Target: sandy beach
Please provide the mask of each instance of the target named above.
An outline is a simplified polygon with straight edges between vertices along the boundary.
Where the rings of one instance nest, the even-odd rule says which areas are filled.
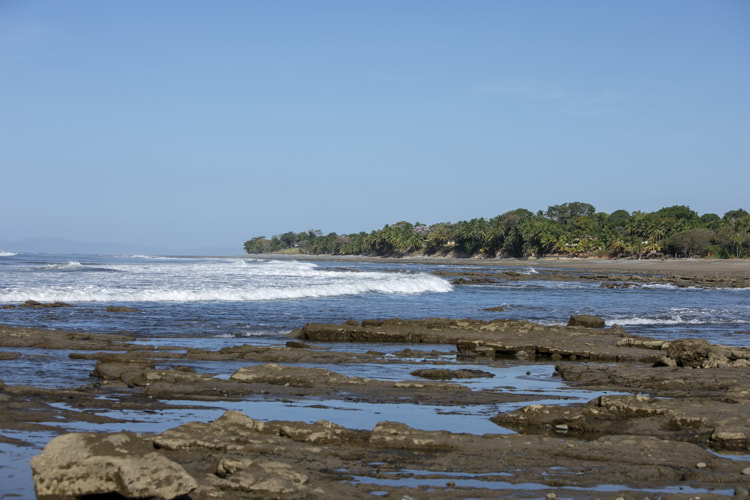
[[[602,280],[602,274],[607,281],[628,281],[629,276],[640,282],[645,276],[650,282],[675,284],[681,286],[729,287],[746,288],[750,287],[750,259],[647,259],[641,260],[627,259],[563,258],[518,259],[493,259],[471,258],[425,257],[382,258],[378,257],[284,254],[263,254],[250,257],[267,259],[383,263],[407,263],[431,266],[462,266],[476,268],[506,268],[522,270],[534,269],[550,279],[575,280]],[[468,271],[464,274],[465,278],[482,275],[482,271]],[[513,278],[512,273],[505,273],[504,279]]]
[[[670,259],[610,259],[588,258],[570,258],[560,257],[517,259],[513,258],[492,259],[484,258],[463,258],[420,256],[386,257],[343,256],[296,254],[259,254],[248,256],[254,258],[289,260],[335,261],[417,263],[421,264],[502,267],[530,267],[616,271],[665,273],[684,272],[706,273],[713,272],[735,272],[750,275],[750,259],[710,259],[706,258],[692,259],[688,258]]]

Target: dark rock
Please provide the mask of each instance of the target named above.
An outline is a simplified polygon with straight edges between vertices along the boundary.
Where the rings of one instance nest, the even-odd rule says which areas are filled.
[[[73,307],[72,305],[62,302],[43,303],[32,300],[28,300],[19,307],[38,309],[48,308],[69,307]]]
[[[475,378],[491,378],[495,376],[494,374],[485,371],[473,369],[459,369],[455,370],[447,369],[419,369],[411,372],[411,375],[427,379],[440,380]]]
[[[98,361],[92,375],[105,380],[118,380],[130,386],[143,386],[147,383],[146,372],[154,368],[152,363],[145,361],[128,361],[124,362],[116,361]]]
[[[109,306],[105,308],[107,312],[138,312],[139,310],[135,308],[128,307],[122,306]]]
[[[598,316],[588,315],[575,315],[570,317],[567,326],[572,327],[578,326],[588,328],[605,328],[605,323],[604,319]]]
[[[293,348],[306,348],[309,346],[303,342],[297,341],[287,341],[286,343],[286,347]]]

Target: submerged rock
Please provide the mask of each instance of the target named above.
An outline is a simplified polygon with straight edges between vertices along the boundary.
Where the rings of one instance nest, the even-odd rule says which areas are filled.
[[[472,378],[491,378],[495,376],[493,373],[475,369],[459,369],[455,370],[447,369],[419,369],[411,372],[411,375],[423,378],[437,380],[461,379]]]
[[[69,307],[73,307],[73,305],[62,302],[43,303],[36,301],[32,300],[28,300],[19,306],[19,307],[38,309],[50,308]]]
[[[123,306],[110,306],[106,307],[106,312],[137,312],[140,310],[135,308]]]

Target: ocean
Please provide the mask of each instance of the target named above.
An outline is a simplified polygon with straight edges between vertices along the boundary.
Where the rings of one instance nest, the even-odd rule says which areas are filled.
[[[64,302],[74,306],[49,309],[12,308],[0,310],[0,324],[107,333],[129,332],[145,342],[175,342],[179,339],[208,348],[233,343],[284,344],[285,334],[309,322],[330,323],[365,319],[449,317],[489,320],[496,318],[521,319],[549,325],[564,324],[573,314],[595,314],[603,317],[608,325],[619,324],[632,333],[663,339],[704,338],[714,343],[736,346],[750,346],[750,289],[708,289],[653,285],[608,289],[595,282],[556,282],[532,279],[536,271],[532,264],[519,270],[532,276],[530,280],[477,285],[455,285],[429,273],[438,269],[456,272],[468,266],[402,263],[375,263],[237,258],[178,258],[142,256],[22,254],[0,253],[0,305],[20,305],[23,301]],[[137,312],[108,313],[107,306],[133,307]],[[469,269],[498,272],[510,269],[500,266],[486,267],[472,265]],[[502,307],[502,312],[485,310]]]
[[[480,264],[462,265],[256,259],[248,257],[224,258],[178,258],[137,255],[61,255],[0,252],[0,324],[102,333],[127,333],[143,344],[214,349],[241,344],[281,346],[288,340],[286,334],[310,322],[331,323],[365,319],[449,317],[489,320],[499,318],[528,320],[548,325],[563,325],[574,314],[597,314],[609,325],[620,324],[631,333],[663,339],[702,338],[723,345],[750,346],[750,289],[707,289],[648,284],[627,288],[603,288],[597,282],[554,282],[537,279],[533,263],[524,268]],[[118,423],[49,422],[50,430],[30,431],[0,430],[0,496],[32,497],[33,489],[29,460],[58,432],[85,431],[114,432],[121,431],[160,432],[189,421],[210,421],[229,409],[239,410],[259,420],[287,419],[312,422],[323,418],[351,428],[372,428],[378,421],[395,420],[420,429],[480,433],[511,432],[492,423],[488,418],[526,405],[520,401],[462,407],[421,404],[374,404],[344,400],[268,400],[261,396],[243,400],[206,403],[203,410],[199,401],[172,401],[176,409],[156,412],[112,409],[96,411],[99,415],[120,419]],[[20,357],[0,362],[0,379],[7,385],[29,385],[48,388],[71,388],[91,383],[92,360],[71,359],[65,350],[0,347],[0,351],[19,353]],[[473,390],[489,389],[535,395],[554,404],[582,403],[607,393],[569,388],[554,372],[553,364],[500,361],[480,366],[495,378],[461,381]],[[410,380],[415,361],[425,368],[434,367],[426,359],[392,364],[315,365],[349,375],[388,380]],[[476,285],[456,285],[430,273],[437,270],[499,273],[509,269],[528,274],[529,280]],[[249,362],[192,362],[182,359],[177,363],[224,378]],[[443,352],[454,368],[473,367],[455,358],[455,346],[422,346],[418,348]],[[65,303],[73,306],[38,309],[17,307],[27,300]],[[368,344],[335,344],[336,351],[362,351],[374,348]],[[375,349],[386,353],[404,349],[404,345],[378,345]],[[108,310],[108,306],[125,306],[133,310],[120,312]],[[53,403],[56,408],[80,411],[63,403]],[[192,405],[190,410],[179,409],[180,402]]]

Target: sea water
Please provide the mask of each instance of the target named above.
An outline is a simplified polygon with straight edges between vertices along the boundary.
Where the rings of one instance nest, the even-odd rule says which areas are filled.
[[[550,325],[564,325],[573,314],[595,314],[604,317],[607,323],[624,325],[629,332],[663,339],[700,338],[725,345],[750,346],[750,289],[704,289],[645,284],[630,288],[603,288],[596,282],[553,282],[537,279],[533,265],[523,270],[532,278],[527,281],[502,281],[487,285],[455,285],[430,273],[435,270],[460,271],[468,266],[398,263],[373,263],[237,258],[177,258],[142,256],[18,254],[0,251],[0,305],[17,306],[26,301],[63,302],[74,306],[44,309],[14,307],[0,309],[0,324],[105,333],[126,333],[135,337],[137,343],[215,349],[238,344],[283,345],[289,332],[309,322],[338,323],[351,319],[420,318],[437,317],[528,320]],[[491,407],[424,407],[411,404],[379,405],[333,401],[302,400],[290,402],[251,400],[216,402],[203,408],[164,410],[157,415],[134,411],[121,416],[113,409],[102,413],[127,420],[124,424],[98,425],[73,422],[58,425],[61,430],[129,430],[158,432],[186,421],[212,421],[226,409],[240,409],[255,418],[311,421],[322,418],[360,429],[381,420],[398,419],[416,427],[464,432],[468,426],[479,432],[507,432],[488,421],[491,415],[515,409],[525,403],[499,403]],[[94,360],[70,360],[68,352],[29,348],[0,348],[21,354],[20,358],[0,364],[0,379],[10,385],[22,383],[44,387],[74,387],[87,382]],[[549,365],[523,365],[509,363],[483,367],[496,377],[465,382],[473,390],[487,389],[532,394],[563,404],[589,400],[597,394],[567,389]],[[33,444],[27,447],[6,444],[0,447],[0,493],[33,496],[28,460],[55,434],[19,432],[15,437]],[[337,365],[334,369],[348,375],[384,379],[409,379],[413,365]],[[195,370],[215,372],[224,378],[240,365],[195,362]],[[337,350],[364,351],[374,347],[366,344],[331,344]],[[423,349],[438,350],[455,361],[455,346],[419,346]],[[510,268],[471,265],[470,270],[499,273]],[[386,357],[404,345],[377,345]],[[128,312],[110,312],[107,306],[126,306],[136,310]]]
[[[25,301],[64,302],[74,306],[49,309],[10,308],[0,310],[0,323],[103,333],[127,332],[143,340],[171,338],[174,344],[208,348],[241,342],[283,344],[285,334],[309,322],[332,323],[364,319],[450,317],[488,320],[498,318],[529,320],[549,325],[564,325],[572,314],[595,314],[604,317],[608,325],[620,324],[631,332],[665,339],[704,338],[715,343],[736,346],[750,346],[750,289],[704,289],[645,284],[629,288],[602,288],[598,282],[506,281],[488,285],[455,285],[429,272],[435,270],[460,271],[463,266],[397,263],[368,263],[238,258],[179,258],[139,256],[17,254],[0,252],[0,305],[17,305]],[[138,312],[108,313],[107,306],[128,306]],[[471,266],[471,269],[498,273],[508,268]],[[531,266],[523,272],[536,275]],[[486,311],[501,306],[503,311]]]

